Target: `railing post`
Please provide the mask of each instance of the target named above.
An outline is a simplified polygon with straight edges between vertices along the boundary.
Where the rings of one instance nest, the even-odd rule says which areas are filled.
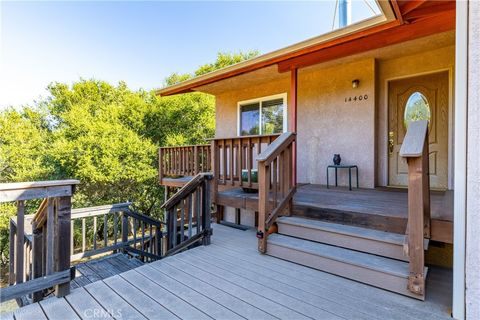
[[[46,271],[46,275],[51,275],[54,271],[54,261],[55,253],[54,255],[55,235],[55,212],[54,199],[49,197],[48,201],[47,216],[46,224],[44,228],[46,227],[46,265],[45,263]]]
[[[409,173],[408,192],[408,205],[409,209],[408,216],[408,252],[410,259],[409,267],[410,273],[408,283],[408,287],[411,292],[422,295],[424,292],[425,279],[424,278],[424,249],[423,245],[424,237],[424,215],[423,190],[423,182],[422,157],[418,157],[416,158],[408,158]]]
[[[203,240],[203,245],[210,245],[211,227],[211,214],[210,191],[210,176],[205,176],[204,179],[202,189],[202,202],[203,206],[202,211],[202,228],[205,233]]]
[[[15,240],[16,236],[16,227],[12,219],[10,219],[9,238],[9,285],[13,285],[15,282],[16,277],[15,274],[15,250],[16,244]]]
[[[409,258],[409,274],[407,287],[413,293],[424,297],[425,291],[425,278],[424,237],[430,236],[430,206],[428,164],[428,121],[415,121],[410,123],[400,151],[401,156],[407,158],[408,168],[408,218],[406,235],[407,243],[407,254]]]
[[[159,161],[158,159],[159,167],[159,183],[162,184],[163,176],[163,170],[164,162],[162,158],[162,150],[163,149],[159,148],[158,155]]]
[[[211,167],[213,172],[212,185],[212,201],[215,205],[216,203],[216,199],[218,192],[218,183],[220,171],[220,165],[219,160],[220,162],[218,151],[217,141],[212,139],[211,144]]]
[[[32,230],[33,235],[32,252],[32,259],[33,279],[39,278],[43,276],[42,272],[43,270],[42,264],[43,262],[43,234],[42,230],[37,228],[37,223],[33,221]],[[40,301],[43,297],[43,291],[39,291],[32,294],[32,302],[36,302]]]
[[[194,147],[194,155],[193,153],[194,161],[194,171],[193,175],[195,176],[196,174],[200,173],[199,166],[198,148],[198,147],[196,144]]]
[[[70,269],[70,259],[71,223],[71,196],[58,197],[57,208],[57,228],[58,232],[56,236],[57,250],[56,271],[62,271]],[[70,282],[69,282],[55,286],[55,295],[58,297],[62,297],[70,293]]]
[[[126,248],[128,245],[128,217],[125,211],[123,211],[122,214],[122,229],[121,227],[122,235],[122,243],[123,249],[122,251],[125,255],[127,252]]]
[[[267,238],[266,221],[266,215],[268,207],[268,191],[270,183],[270,171],[268,167],[264,162],[258,162],[258,169],[259,197],[258,224],[258,230],[257,234],[258,242],[258,250],[262,253],[266,253]]]
[[[16,284],[23,283],[24,271],[23,269],[24,265],[24,216],[25,210],[24,201],[17,201],[17,222],[16,233],[15,256],[15,268]]]

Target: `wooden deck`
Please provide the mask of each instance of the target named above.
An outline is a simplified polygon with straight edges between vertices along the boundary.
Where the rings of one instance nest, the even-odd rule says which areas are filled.
[[[99,258],[86,261],[75,265],[76,269],[76,275],[71,284],[71,288],[74,289],[85,286],[89,284],[135,268],[143,265],[143,262],[135,258],[128,257],[127,255],[120,253],[116,253]]]
[[[298,187],[294,199],[294,210],[293,214],[312,218],[349,224],[397,233],[405,233],[408,212],[407,189],[386,188],[366,189],[354,189],[350,192],[348,188],[334,187],[327,188],[321,185],[306,184]],[[453,191],[431,191],[432,240],[449,243],[453,243]],[[258,211],[258,193],[245,193],[239,188],[233,188],[219,192],[217,199],[219,205]]]
[[[211,246],[196,248],[74,289],[66,298],[51,298],[19,309],[14,313],[15,319],[92,319],[96,318],[113,319],[322,319],[448,319],[451,299],[451,271],[431,268],[427,282],[427,300],[422,302],[326,273],[258,253],[254,230],[243,231],[215,224]],[[2,315],[2,319],[13,319],[11,315]]]

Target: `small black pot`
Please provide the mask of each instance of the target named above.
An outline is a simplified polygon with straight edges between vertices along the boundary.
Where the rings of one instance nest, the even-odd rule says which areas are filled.
[[[340,154],[334,154],[333,161],[334,165],[340,165],[341,161],[341,159]]]

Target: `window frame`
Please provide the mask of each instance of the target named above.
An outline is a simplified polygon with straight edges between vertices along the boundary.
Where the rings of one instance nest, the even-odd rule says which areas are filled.
[[[242,105],[258,103],[259,105],[259,135],[264,135],[263,131],[262,116],[262,102],[283,98],[283,132],[288,132],[288,112],[287,93],[285,92],[283,93],[261,97],[247,100],[239,101],[237,103],[237,136],[241,137],[241,109]]]

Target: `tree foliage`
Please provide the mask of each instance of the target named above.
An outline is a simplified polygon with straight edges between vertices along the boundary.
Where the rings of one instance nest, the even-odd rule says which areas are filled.
[[[89,206],[128,201],[132,201],[137,210],[145,214],[160,217],[163,192],[157,182],[157,151],[159,146],[203,143],[214,135],[215,122],[214,109],[214,97],[200,93],[192,93],[168,97],[157,97],[153,91],[131,91],[124,81],[115,86],[103,81],[82,79],[70,86],[63,83],[52,83],[48,88],[50,96],[30,107],[21,107],[0,112],[0,182],[11,182],[75,178],[81,181],[73,200],[73,207]],[[164,81],[168,86],[258,55],[256,51],[244,53],[219,53],[216,62],[201,66],[192,74],[173,74]],[[8,241],[8,220],[15,211],[11,205],[1,205],[0,210],[0,244],[1,254],[4,259]]]

